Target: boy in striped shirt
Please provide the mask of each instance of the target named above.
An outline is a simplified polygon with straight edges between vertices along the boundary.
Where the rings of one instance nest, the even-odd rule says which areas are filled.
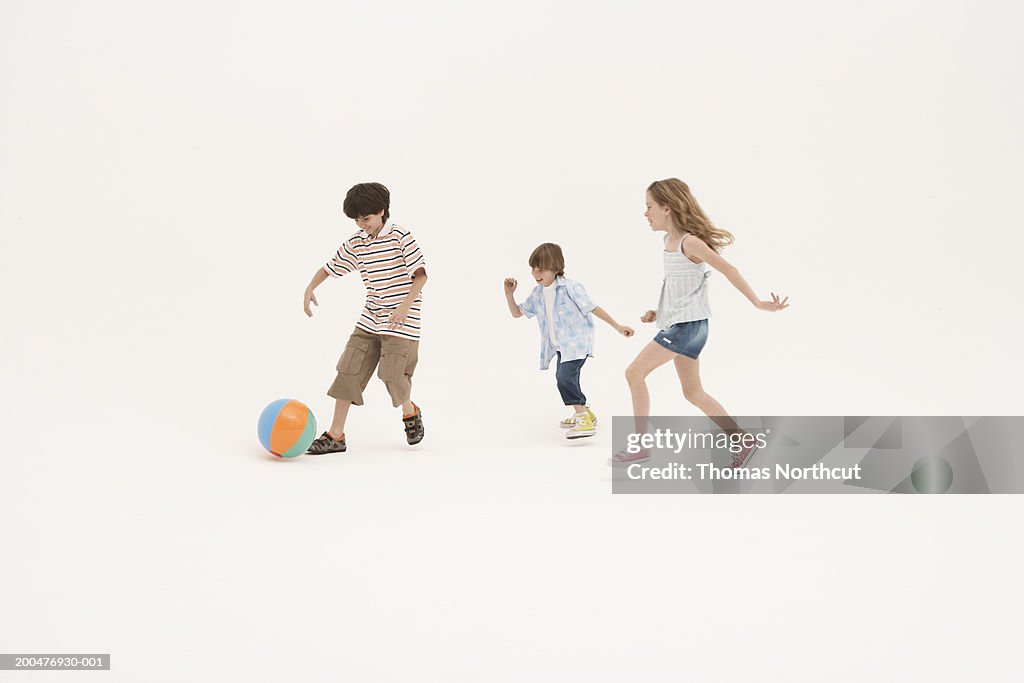
[[[345,215],[355,220],[359,230],[342,244],[332,259],[316,272],[304,293],[304,312],[312,317],[310,304],[319,305],[313,291],[329,277],[340,277],[356,270],[360,273],[367,292],[365,305],[337,365],[337,376],[327,393],[337,401],[331,427],[312,443],[308,452],[316,455],[346,450],[344,427],[350,405],[363,405],[362,393],[375,369],[388,390],[394,406],[403,406],[403,420],[407,441],[411,445],[419,443],[424,435],[421,411],[411,399],[411,380],[417,361],[421,319],[421,291],[427,279],[423,254],[409,230],[389,222],[390,192],[381,183],[365,183],[351,187],[342,205]]]

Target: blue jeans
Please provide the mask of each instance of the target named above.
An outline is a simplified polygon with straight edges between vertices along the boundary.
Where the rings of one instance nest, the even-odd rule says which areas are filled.
[[[557,352],[556,383],[565,405],[586,405],[586,399],[580,387],[580,371],[586,359],[567,361],[562,362],[560,352]]]

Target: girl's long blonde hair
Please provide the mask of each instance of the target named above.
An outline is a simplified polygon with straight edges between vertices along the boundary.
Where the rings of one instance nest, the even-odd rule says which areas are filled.
[[[684,182],[676,178],[655,181],[648,187],[648,191],[657,203],[669,208],[676,225],[686,232],[693,234],[702,240],[715,251],[719,252],[726,246],[734,242],[734,236],[728,231],[718,228],[708,219]]]

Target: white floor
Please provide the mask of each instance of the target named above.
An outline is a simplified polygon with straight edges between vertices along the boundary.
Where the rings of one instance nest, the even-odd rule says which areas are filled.
[[[6,462],[1,488],[0,643],[4,652],[111,653],[111,672],[0,674],[0,680],[223,681],[605,681],[754,680],[763,681],[970,681],[983,667],[988,681],[1016,680],[1013,647],[1024,633],[1023,555],[1011,532],[1024,507],[1021,497],[779,496],[613,496],[606,459],[610,432],[576,444],[560,440],[559,411],[527,407],[525,420],[460,426],[458,409],[424,405],[429,437],[416,449],[405,448],[397,418],[383,407],[383,389],[371,386],[372,405],[352,411],[349,453],[283,463],[260,451],[254,432],[218,437],[218,425],[192,425],[187,439],[144,423],[96,448],[73,439],[33,447]]]
[[[88,3],[0,2],[0,564],[0,653],[110,653],[110,672],[0,672],[5,681],[565,682],[1019,682],[1024,613],[1020,532],[1024,496],[614,496],[608,469],[611,417],[631,410],[622,372],[655,331],[636,321],[658,302],[663,244],[644,221],[644,190],[655,178],[682,177],[713,221],[738,238],[725,254],[762,298],[780,291],[793,305],[775,316],[759,312],[718,273],[710,280],[713,319],[701,363],[705,387],[736,415],[1021,415],[1020,368],[1020,188],[1024,183],[1021,8],[1013,3],[610,3],[238,2]],[[302,293],[314,272],[355,229],[339,210],[348,187],[369,180],[389,185],[393,220],[412,229],[429,263],[415,399],[423,405],[428,438],[411,451],[376,379],[348,425],[349,454],[281,463],[260,450],[255,429],[261,408],[279,397],[307,401],[323,424],[332,408],[323,391],[365,295],[356,276],[323,285],[313,321],[301,312]],[[564,245],[567,270],[612,317],[639,330],[627,340],[602,323],[583,379],[604,431],[586,443],[566,444],[556,423],[564,416],[551,375],[536,372],[537,325],[509,317],[501,281],[516,276],[526,297],[531,249],[548,240]],[[668,369],[651,378],[654,414],[692,414]]]

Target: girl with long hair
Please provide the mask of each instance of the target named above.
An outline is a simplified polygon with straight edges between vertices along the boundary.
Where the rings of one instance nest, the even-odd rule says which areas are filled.
[[[658,309],[646,311],[641,318],[643,323],[657,322],[660,332],[639,353],[625,372],[631,394],[637,434],[648,431],[647,417],[650,413],[650,397],[645,379],[654,370],[672,360],[679,378],[684,397],[722,428],[732,433],[741,430],[718,401],[704,390],[700,377],[699,355],[707,340],[711,313],[708,298],[709,266],[719,272],[759,310],[776,312],[788,307],[788,299],[771,292],[771,300],[760,299],[738,270],[720,255],[723,248],[735,241],[732,234],[715,226],[707,217],[684,182],[676,178],[654,181],[647,189],[645,215],[653,232],[665,232],[663,256],[665,274]],[[632,454],[624,449],[611,458],[610,465],[623,466],[648,460],[651,454],[645,449]],[[733,454],[732,467],[742,467],[748,462],[757,446],[749,446]]]

